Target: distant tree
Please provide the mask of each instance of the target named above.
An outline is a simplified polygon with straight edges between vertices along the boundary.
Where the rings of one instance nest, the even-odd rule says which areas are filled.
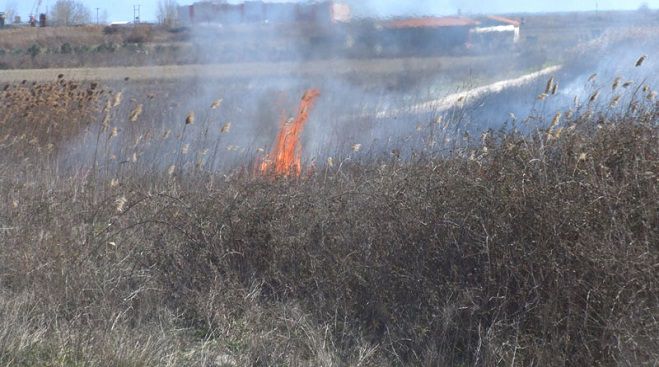
[[[174,0],[160,0],[158,4],[158,12],[157,16],[159,23],[160,23],[169,27],[174,26],[178,17],[178,3]]]
[[[91,22],[91,12],[82,2],[73,0],[57,0],[51,9],[50,16],[50,22],[55,25],[64,26],[85,24]]]
[[[647,2],[645,2],[641,4],[638,9],[639,12],[645,13],[649,12],[650,8]]]

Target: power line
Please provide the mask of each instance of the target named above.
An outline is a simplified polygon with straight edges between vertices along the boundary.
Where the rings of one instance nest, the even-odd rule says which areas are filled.
[[[140,23],[140,17],[141,5],[139,4],[135,5],[133,5],[134,19],[134,23],[136,24]]]

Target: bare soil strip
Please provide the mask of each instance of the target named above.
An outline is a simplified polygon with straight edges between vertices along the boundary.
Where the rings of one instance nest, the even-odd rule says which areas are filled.
[[[206,65],[181,65],[118,67],[78,68],[28,69],[14,70],[0,70],[0,82],[41,81],[51,81],[56,79],[59,74],[63,74],[68,80],[85,80],[106,81],[121,80],[125,78],[136,80],[169,80],[193,78],[214,79],[241,78],[250,78],[274,76],[303,76],[349,74],[353,73],[368,74],[378,74],[399,73],[413,71],[436,71],[495,62],[502,57],[480,57],[449,57],[346,60],[330,60],[299,62],[262,62]]]

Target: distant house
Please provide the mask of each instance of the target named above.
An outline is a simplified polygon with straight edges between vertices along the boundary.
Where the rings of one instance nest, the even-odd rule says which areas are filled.
[[[471,30],[480,24],[476,19],[461,17],[428,17],[395,19],[380,23],[379,28],[382,32],[377,37],[385,54],[390,53],[400,55],[409,54],[425,54],[440,53],[462,49],[469,43]]]
[[[521,33],[520,29],[522,21],[501,16],[487,16],[479,20],[479,26],[474,28],[470,31],[473,43],[482,46],[486,46],[491,48],[504,46],[518,43],[521,37]]]
[[[238,4],[231,4],[224,1],[201,1],[188,6],[179,6],[178,11],[178,18],[181,23],[187,25],[206,23],[211,23],[227,25],[257,23],[321,23],[346,22],[350,20],[351,14],[350,6],[332,1],[302,3],[280,2],[248,1]]]

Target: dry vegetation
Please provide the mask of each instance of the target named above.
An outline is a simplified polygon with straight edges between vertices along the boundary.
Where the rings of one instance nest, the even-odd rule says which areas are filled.
[[[81,84],[60,80],[54,83],[9,85],[0,94],[4,112],[0,119],[0,364],[12,366],[176,366],[271,366],[504,365],[523,366],[656,365],[659,361],[659,217],[659,152],[656,101],[649,89],[616,113],[583,110],[553,121],[550,126],[531,133],[491,132],[446,154],[422,151],[406,160],[374,153],[358,159],[332,159],[300,178],[280,179],[255,175],[249,163],[234,170],[216,168],[217,136],[232,133],[230,124],[220,124],[215,135],[194,134],[212,118],[211,111],[188,115],[173,132],[156,130],[159,115],[144,100],[132,99],[92,83]],[[81,136],[92,136],[80,158],[65,152]],[[174,146],[174,152],[147,158],[150,145]],[[208,110],[222,110],[230,101],[214,101]]]
[[[181,51],[182,42],[188,38],[189,34],[171,31],[160,27],[144,25],[135,27],[114,27],[92,26],[31,28],[3,29],[0,33],[0,69],[12,69],[99,66],[117,66],[155,64],[173,64],[186,61]]]

